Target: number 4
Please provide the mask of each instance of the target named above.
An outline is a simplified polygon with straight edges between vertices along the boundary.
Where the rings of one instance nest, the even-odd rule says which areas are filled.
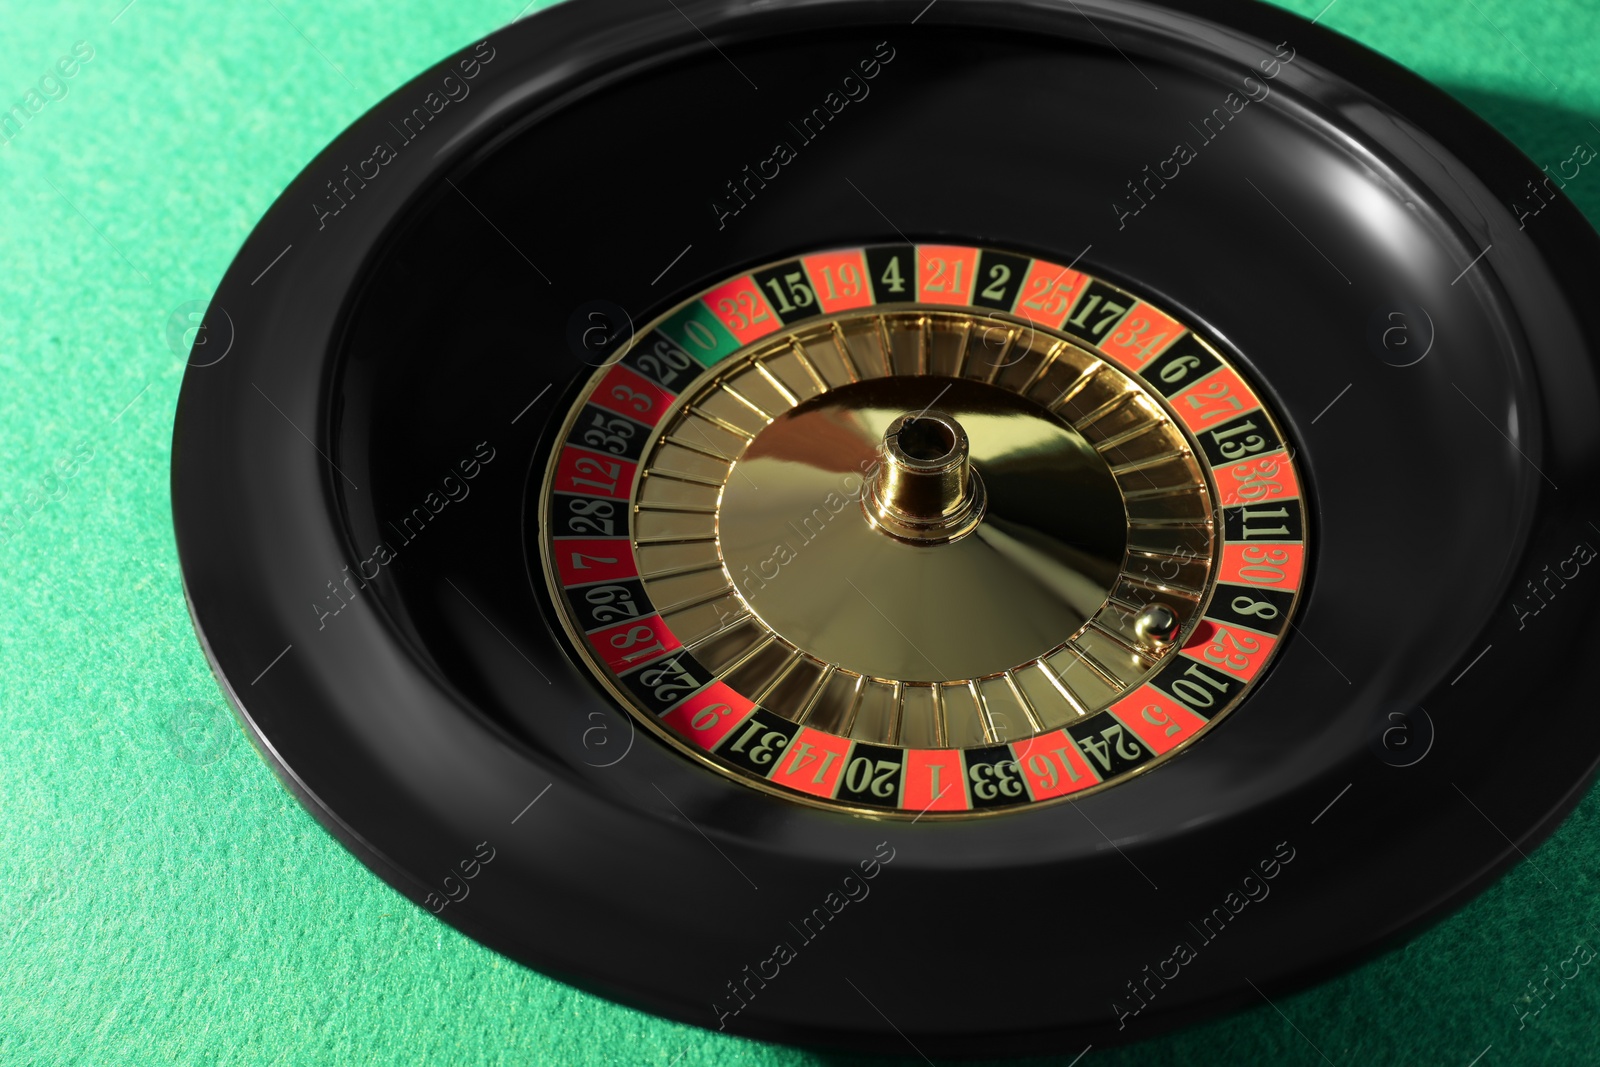
[[[886,291],[899,294],[904,291],[905,285],[900,266],[900,256],[894,256],[890,260],[880,279],[885,286]]]

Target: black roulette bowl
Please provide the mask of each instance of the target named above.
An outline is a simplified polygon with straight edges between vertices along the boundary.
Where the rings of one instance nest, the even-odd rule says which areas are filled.
[[[263,755],[321,822],[396,890],[487,945],[538,970],[643,1010],[759,1038],[865,1050],[958,1055],[1035,1052],[1139,1038],[1327,977],[1459,906],[1549,832],[1591,781],[1600,741],[1578,664],[1600,625],[1582,597],[1549,595],[1589,559],[1600,414],[1594,367],[1600,317],[1581,291],[1600,271],[1600,241],[1565,200],[1530,225],[1514,205],[1540,171],[1481,121],[1410,73],[1308,22],[1258,4],[877,0],[657,3],[576,0],[503,29],[394,92],[310,162],[252,233],[216,293],[207,322],[232,321],[231,351],[186,373],[174,431],[173,506],[188,602],[211,663]],[[593,389],[709,290],[829,250],[982,251],[1056,265],[1166,310],[1250,385],[1297,474],[1302,571],[1274,651],[1224,720],[1167,759],[1082,794],[985,813],[969,773],[962,817],[931,802],[875,811],[751,784],[641,713],[572,625],[550,557],[552,477]],[[1202,481],[1223,539],[1225,452]],[[1014,290],[994,321],[1024,323]]]

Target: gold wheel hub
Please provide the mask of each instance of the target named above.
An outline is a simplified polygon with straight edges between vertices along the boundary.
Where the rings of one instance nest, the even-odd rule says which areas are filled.
[[[985,382],[929,375],[888,377],[853,383],[812,398],[776,419],[749,443],[723,490],[717,526],[725,568],[752,614],[780,638],[823,663],[878,679],[911,683],[963,681],[1015,669],[1054,650],[1101,610],[1121,570],[1127,539],[1125,508],[1109,466],[1080,433],[1027,397]],[[904,425],[934,421],[921,411],[936,402],[948,428],[965,437],[967,455],[905,449]],[[954,315],[937,323],[942,330],[964,328]],[[934,728],[907,724],[917,734]],[[843,325],[848,337],[860,323]]]
[[[987,497],[982,480],[970,461],[970,441],[963,427],[949,413],[927,410],[897,417],[884,433],[877,460],[862,495],[863,515],[877,530],[908,543],[924,545],[946,544],[973,531],[985,515]]]

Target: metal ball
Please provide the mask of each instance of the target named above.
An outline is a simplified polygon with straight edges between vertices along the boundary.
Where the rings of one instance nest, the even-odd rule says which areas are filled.
[[[1134,630],[1145,643],[1159,646],[1169,644],[1176,639],[1180,626],[1180,621],[1176,613],[1164,604],[1150,603],[1139,612],[1134,621]]]

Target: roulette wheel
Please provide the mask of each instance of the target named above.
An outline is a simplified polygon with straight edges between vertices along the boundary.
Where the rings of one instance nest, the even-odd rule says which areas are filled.
[[[1600,263],[1596,236],[1531,163],[1441,93],[1353,44],[1279,11],[1236,3],[829,2],[655,4],[574,0],[470,47],[388,97],[319,155],[259,223],[213,299],[206,327],[232,343],[188,367],[174,431],[173,509],[190,610],[212,665],[261,751],[303,803],[364,862],[417,904],[512,958],[605,996],[720,1031],[840,1047],[931,1054],[1023,1052],[1144,1037],[1330,975],[1465,901],[1553,827],[1591,778],[1600,743],[1576,663],[1598,627],[1579,586],[1594,534],[1583,509],[1596,472],[1596,314],[1579,289]]]

